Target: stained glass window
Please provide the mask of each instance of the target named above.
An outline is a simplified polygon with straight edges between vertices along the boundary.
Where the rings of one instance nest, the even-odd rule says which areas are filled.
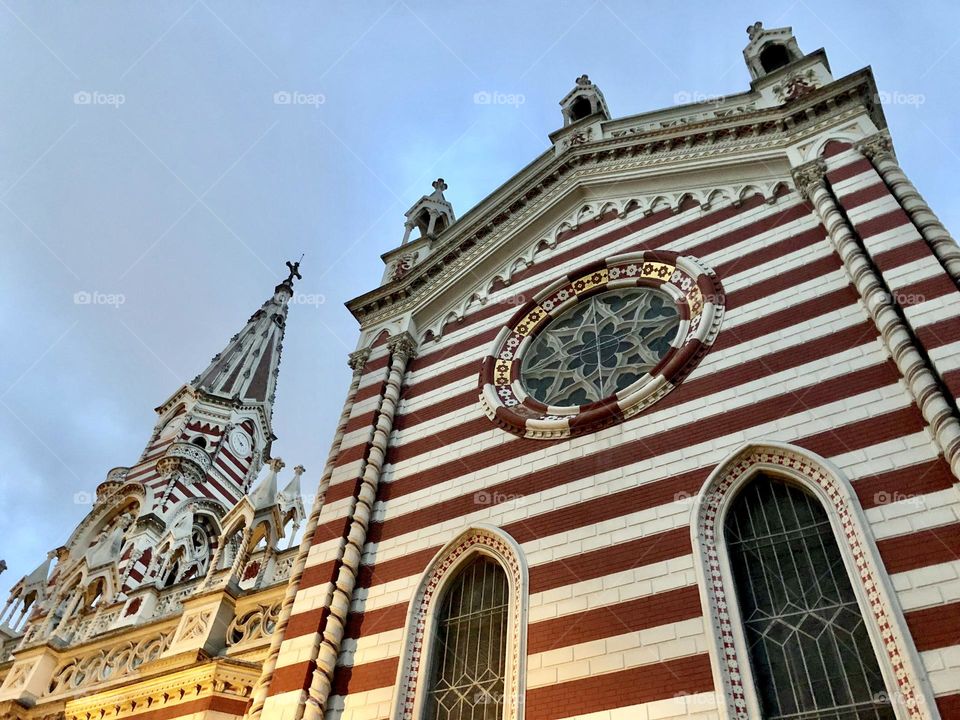
[[[536,400],[553,406],[576,406],[602,400],[626,388],[652,369],[669,351],[678,330],[680,318],[675,301],[664,291],[650,288],[632,287],[599,293],[575,305],[550,322],[534,339],[524,356],[521,377],[527,392]]]
[[[763,716],[767,720],[895,720],[895,715],[886,693],[878,662],[828,517],[821,503],[802,489],[760,474],[738,495],[725,520],[725,531],[753,674]]]
[[[506,574],[498,562],[479,554],[449,584],[440,601],[432,651],[430,679],[424,716],[426,720],[501,720],[503,713],[507,620],[509,589]]]

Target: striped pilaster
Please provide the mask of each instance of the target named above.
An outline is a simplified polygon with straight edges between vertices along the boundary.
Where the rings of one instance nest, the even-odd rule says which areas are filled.
[[[960,479],[960,423],[940,389],[936,378],[913,343],[910,334],[893,306],[893,301],[876,273],[828,187],[825,163],[821,159],[796,168],[794,175],[797,185],[813,205],[868,312],[880,332],[882,339],[922,413],[955,476]]]
[[[331,687],[367,532],[405,369],[414,349],[414,341],[407,333],[390,339],[384,356],[386,376],[382,382],[363,383],[354,396],[354,407],[344,429],[349,429],[354,418],[371,418],[364,430],[364,420],[350,435],[365,437],[361,444],[362,452],[340,449],[331,475],[356,467],[358,471],[345,522],[339,524],[341,530],[331,537],[331,528],[322,523],[322,513],[312,537],[314,555],[306,560],[309,583],[302,581],[300,592],[294,601],[286,634],[289,638],[287,653],[281,645],[274,682],[269,689],[263,712],[265,717],[271,712],[284,712],[294,720],[321,718]],[[371,411],[366,408],[370,390],[376,390],[376,405]],[[367,363],[368,368],[383,368],[379,357]]]
[[[292,567],[281,610],[271,641],[270,651],[264,661],[260,677],[251,694],[251,706],[246,716],[251,720],[259,720],[271,685],[287,627],[301,583],[308,555],[323,506],[325,495],[342,442],[346,425],[350,418],[355,397],[371,352],[369,348],[365,348],[350,355],[349,363],[353,374],[341,414],[336,428],[333,442],[304,531],[296,559]]]
[[[886,132],[880,132],[863,140],[857,144],[857,149],[871,161],[886,185],[909,216],[931,248],[955,284],[960,288],[960,247],[940,221],[901,168],[893,153],[892,141]]]

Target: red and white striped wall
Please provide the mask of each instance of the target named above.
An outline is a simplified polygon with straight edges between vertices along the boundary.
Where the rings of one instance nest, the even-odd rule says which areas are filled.
[[[401,663],[408,606],[426,567],[442,547],[472,524],[498,525],[519,544],[529,567],[526,720],[713,717],[718,706],[690,538],[693,499],[717,464],[746,441],[761,439],[796,445],[829,459],[852,481],[943,718],[960,718],[960,499],[951,470],[937,452],[925,423],[811,207],[794,191],[769,203],[756,196],[737,206],[660,211],[646,217],[607,218],[567,235],[548,258],[516,274],[512,282],[420,350],[408,365],[326,717],[347,720],[384,720],[391,716]],[[480,363],[503,324],[517,309],[516,296],[530,297],[557,277],[612,254],[663,249],[694,256],[716,272],[726,292],[726,315],[714,346],[690,376],[667,396],[627,422],[578,437],[552,441],[519,438],[494,426],[477,403]],[[960,381],[960,294],[868,161],[849,148],[832,147],[827,177],[842,205],[939,376],[955,397]],[[387,369],[387,348],[375,346],[362,375],[269,690],[264,717],[290,718],[316,667],[314,655],[353,500],[369,447]]]

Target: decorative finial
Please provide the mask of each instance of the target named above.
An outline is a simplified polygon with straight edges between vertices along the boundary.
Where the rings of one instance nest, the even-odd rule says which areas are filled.
[[[447,189],[448,189],[448,185],[445,182],[443,178],[439,178],[432,183],[432,187],[437,191],[441,193]]]
[[[273,458],[267,462],[273,472],[277,473],[285,467],[285,463],[282,459],[278,457],[279,458]]]
[[[590,86],[591,82],[587,74],[582,74],[584,75],[579,76],[576,81],[576,85],[581,86]]]
[[[751,25],[746,29],[748,36],[751,41],[755,39],[760,33],[763,29],[763,25],[761,21],[757,21]]]
[[[302,475],[305,471],[305,467],[302,465],[298,465],[294,467],[294,474],[298,476]]]
[[[295,262],[287,261],[286,264],[290,272],[284,283],[290,285],[292,288],[293,282],[293,278],[302,279],[302,277],[299,271],[299,266],[304,256],[303,253],[300,259]]]

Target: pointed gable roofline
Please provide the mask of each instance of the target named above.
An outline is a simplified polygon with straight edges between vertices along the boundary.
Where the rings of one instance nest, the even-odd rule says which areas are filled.
[[[368,327],[428,301],[462,274],[464,268],[495,252],[499,244],[520,234],[520,230],[578,187],[579,177],[588,172],[595,183],[605,170],[613,176],[624,166],[646,167],[656,161],[658,172],[684,168],[691,159],[711,149],[710,162],[721,164],[750,156],[760,142],[772,149],[787,149],[803,132],[814,132],[825,117],[834,118],[856,104],[881,128],[887,127],[881,105],[872,101],[876,96],[876,85],[870,68],[865,68],[816,88],[794,103],[751,107],[748,101],[761,99],[757,89],[726,97],[723,107],[707,101],[601,121],[597,135],[578,143],[561,143],[549,148],[479,202],[438,238],[430,255],[411,270],[345,303],[362,327]],[[689,122],[672,122],[678,117],[702,108],[714,116]],[[388,263],[405,251],[403,245],[381,255]],[[822,49],[804,57],[808,62],[826,62]]]

